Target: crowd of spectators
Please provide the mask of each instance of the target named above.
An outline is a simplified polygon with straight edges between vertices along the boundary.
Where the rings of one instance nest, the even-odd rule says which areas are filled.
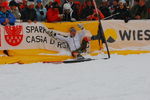
[[[35,4],[35,2],[23,0],[24,1],[20,2],[19,3],[14,0],[12,0],[9,2],[5,1],[0,4],[0,24],[5,25],[9,24],[12,25],[17,21],[15,20],[20,20],[23,22],[44,22],[49,22],[68,21],[76,21],[91,20],[106,19],[104,20],[111,19],[118,19],[125,20],[125,22],[128,22],[128,20],[133,19],[150,19],[150,9],[146,4],[146,0],[135,0],[133,5],[132,8],[126,0],[101,0],[103,1],[99,4],[97,4],[97,10],[93,2],[93,0],[85,0],[85,2],[81,2],[73,0],[65,0],[65,2],[61,3],[60,0],[54,0],[54,2],[50,2],[46,5],[45,6],[43,5],[41,0],[37,0]]]

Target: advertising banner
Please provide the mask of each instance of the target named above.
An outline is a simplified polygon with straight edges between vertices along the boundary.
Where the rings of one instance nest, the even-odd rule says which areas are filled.
[[[52,34],[57,33],[59,33],[58,32],[54,30],[50,30],[46,28],[43,24],[38,23],[34,24],[33,24],[24,23],[13,26],[1,26],[1,45],[0,49],[32,49],[45,49],[54,50],[58,51],[58,49],[67,49],[68,47],[66,43],[66,42],[61,41],[56,39],[52,37]]]
[[[127,23],[126,23],[122,20],[104,20],[106,21],[102,21],[102,25],[104,30],[105,36],[109,46],[110,50],[150,50],[150,21],[146,20],[132,20]]]
[[[69,50],[69,48],[67,42],[65,41],[60,40],[54,37],[53,33],[60,34],[65,36],[69,35],[69,28],[71,27],[75,27],[77,31],[77,35],[78,33],[82,33],[82,30],[77,27],[77,24],[79,24],[79,22],[77,23],[69,22],[63,23],[16,23],[16,25],[14,26],[0,26],[0,50],[4,50],[19,49],[46,49],[55,51],[68,50]],[[92,34],[97,34],[98,29],[98,23],[96,22],[92,22],[85,25],[85,22],[84,24],[87,36],[92,36]],[[91,24],[93,28],[88,28]],[[90,44],[89,46],[90,49]],[[97,28],[95,28],[96,26]],[[91,44],[93,43],[89,43]]]

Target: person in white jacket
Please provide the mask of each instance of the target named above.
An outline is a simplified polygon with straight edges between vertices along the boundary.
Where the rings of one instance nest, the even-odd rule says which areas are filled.
[[[79,32],[77,35],[76,29],[73,27],[70,28],[70,35],[66,36],[60,35],[62,34],[56,34],[55,32],[54,36],[59,39],[62,40],[66,41],[68,43],[72,56],[76,58],[85,58],[83,57],[82,57],[80,53],[87,51],[86,50],[87,44],[91,39],[91,37],[89,37],[85,36],[86,32],[82,24],[78,24],[78,27],[82,30],[80,34]],[[82,40],[82,44],[81,42]]]

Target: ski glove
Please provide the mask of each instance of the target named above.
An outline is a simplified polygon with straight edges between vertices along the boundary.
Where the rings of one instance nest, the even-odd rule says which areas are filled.
[[[54,33],[53,35],[55,38],[56,34],[56,33]]]

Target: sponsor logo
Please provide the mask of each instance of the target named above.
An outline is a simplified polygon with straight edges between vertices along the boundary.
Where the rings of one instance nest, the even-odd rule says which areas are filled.
[[[17,25],[15,26],[5,26],[5,39],[8,44],[12,46],[16,46],[20,44],[22,42],[23,38],[23,32],[22,34],[23,27],[21,25]]]
[[[112,29],[106,29],[104,33],[105,35],[105,37],[108,43],[112,43],[116,41],[117,37],[117,33],[116,30]]]
[[[146,29],[148,30],[119,30],[119,33],[118,31],[121,40],[124,41],[149,41],[150,39],[150,30]]]
[[[38,34],[36,35],[30,35],[26,36],[26,42],[30,44],[33,43],[43,43],[47,44],[48,43],[52,45],[56,45],[56,47],[61,48],[68,48],[68,43],[64,41],[62,41],[58,39],[57,39],[52,35],[56,33],[56,34],[60,34],[62,33],[54,30],[48,29],[46,27],[40,26],[27,26],[25,29],[25,34]],[[45,36],[46,33],[48,36]]]
[[[117,40],[124,41],[149,41],[150,39],[150,30],[118,30],[118,32],[114,29],[106,29],[104,33],[107,41],[109,43],[113,43]]]

